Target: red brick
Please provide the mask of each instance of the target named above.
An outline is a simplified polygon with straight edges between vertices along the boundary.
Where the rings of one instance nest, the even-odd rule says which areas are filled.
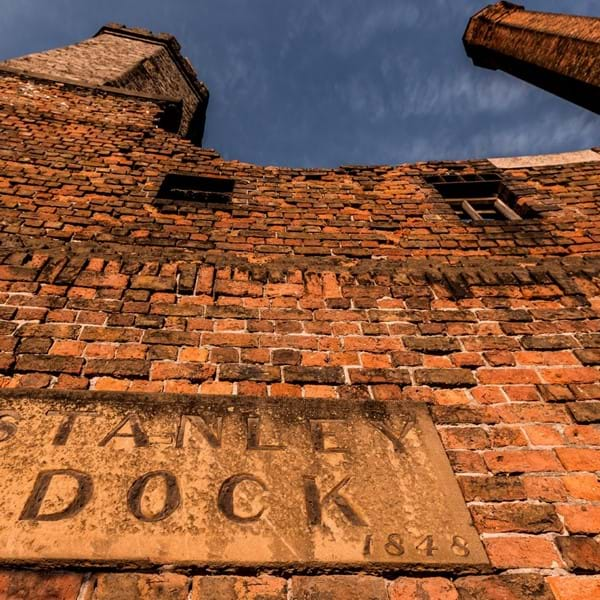
[[[517,573],[486,576],[471,576],[459,578],[454,582],[459,593],[460,600],[555,600],[543,577],[536,573]]]
[[[171,291],[175,289],[176,283],[175,277],[161,277],[145,275],[140,275],[132,278],[131,288],[136,289],[146,289],[156,291]]]
[[[150,380],[184,379],[196,382],[205,381],[214,376],[216,369],[215,365],[202,363],[168,362],[153,362],[150,371]]]
[[[525,425],[523,428],[532,445],[537,446],[553,446],[562,444],[563,440],[563,436],[556,427],[548,425]]]
[[[305,577],[297,576],[292,578],[290,584],[291,592],[288,596],[288,600],[310,600],[331,598],[337,600],[354,600],[358,598],[366,600],[388,600],[385,580],[378,577],[362,575],[338,575],[336,576],[319,576]]]
[[[527,533],[535,533],[558,532],[562,531],[562,525],[553,507],[548,504],[527,503],[523,502],[513,503],[499,503],[470,506],[473,518],[479,532],[484,533],[514,532]]]
[[[286,383],[307,383],[330,384],[343,384],[345,381],[343,370],[339,367],[322,367],[322,368],[308,367],[284,366],[283,370]]]
[[[41,571],[0,571],[0,599],[5,600],[77,600],[83,580],[84,574]]]
[[[600,428],[596,425],[578,425],[564,428],[564,434],[567,441],[572,444],[579,445],[585,445],[600,446]]]
[[[479,386],[472,389],[471,393],[474,399],[483,404],[493,404],[506,402],[506,397],[500,387],[484,386]]]
[[[537,383],[541,381],[535,369],[515,368],[481,368],[477,370],[477,378],[480,383],[486,385],[499,385],[514,384]]]
[[[596,534],[600,533],[600,505],[582,504],[572,505],[564,504],[556,506],[558,512],[563,518],[567,529],[570,533],[579,534]]]
[[[546,538],[533,536],[512,536],[508,537],[497,537],[484,539],[484,543],[493,567],[506,569],[513,568],[549,568],[562,566],[562,562],[558,553],[552,542]]]
[[[575,473],[562,476],[562,481],[569,496],[578,499],[600,502],[600,481],[597,475],[589,473]]]
[[[85,600],[188,600],[189,580],[186,576],[173,573],[164,573],[156,575],[150,575],[134,573],[107,573],[96,576]]]
[[[402,577],[393,581],[390,585],[388,590],[389,600],[404,600],[412,598],[422,600],[459,600],[459,596],[453,584],[450,580],[439,577],[423,578],[414,578]]]
[[[553,405],[542,403],[513,403],[495,407],[494,411],[498,416],[501,421],[510,423],[529,422],[564,423],[570,423],[571,419],[564,406],[557,405]]]
[[[600,575],[598,576],[564,576],[548,577],[547,581],[556,599],[557,600],[575,600],[592,599],[600,597]]]
[[[415,381],[416,385],[427,385],[437,387],[468,387],[476,385],[474,374],[469,369],[452,368],[454,369],[416,369],[414,373]]]
[[[514,402],[538,402],[541,398],[536,386],[532,385],[511,385],[503,387],[503,390],[509,399]]]
[[[214,287],[215,294],[237,296],[246,296],[253,297],[262,296],[263,292],[263,288],[261,284],[256,282],[225,280],[216,280]]]
[[[581,448],[565,448],[557,448],[556,451],[561,462],[568,471],[596,471],[600,470],[600,450]]]
[[[214,382],[206,381],[201,384],[200,392],[203,394],[212,395],[231,395],[233,391],[233,384],[226,382]]]
[[[577,365],[580,363],[570,351],[564,350],[566,351],[550,352],[516,352],[514,355],[518,364],[527,365],[540,365],[544,366],[561,365]]]
[[[563,501],[567,499],[567,493],[563,482],[560,476],[535,475],[523,476],[521,479],[528,498],[541,501],[550,502]]]
[[[511,473],[528,472],[551,471],[562,471],[563,468],[553,451],[545,450],[505,450],[503,451],[490,451],[484,453],[484,459],[490,470],[495,473]]]
[[[224,364],[219,367],[219,379],[225,381],[258,381],[270,383],[271,382],[279,382],[281,379],[281,371],[279,367],[273,366],[265,366],[241,364]]]
[[[439,432],[445,447],[453,449],[485,449],[489,444],[489,439],[486,431],[479,427],[446,427]]]
[[[255,577],[213,576],[194,577],[191,600],[287,600],[287,583],[285,579],[266,575]]]
[[[596,383],[600,377],[600,373],[596,368],[590,367],[576,367],[572,368],[554,368],[540,369],[540,374],[544,382],[552,384],[575,383]]]
[[[490,447],[495,448],[499,448],[509,446],[528,446],[529,444],[521,428],[517,426],[503,426],[500,425],[489,428]]]
[[[128,276],[126,275],[113,274],[109,275],[101,275],[97,273],[84,271],[76,279],[76,285],[83,287],[96,288],[126,288],[128,281]]]

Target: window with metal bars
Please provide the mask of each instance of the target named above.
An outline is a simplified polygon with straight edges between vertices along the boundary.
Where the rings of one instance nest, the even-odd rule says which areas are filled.
[[[433,176],[429,176],[425,178],[448,202],[450,206],[461,220],[472,222],[497,221],[521,221],[525,215],[516,209],[516,197],[505,185],[497,173],[482,173],[480,174],[456,174]]]

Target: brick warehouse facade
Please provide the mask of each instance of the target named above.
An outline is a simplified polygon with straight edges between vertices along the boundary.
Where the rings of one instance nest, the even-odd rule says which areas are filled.
[[[600,597],[600,429],[600,148],[550,157],[310,169],[274,168],[224,160],[214,151],[200,147],[207,96],[171,37],[111,25],[83,44],[0,64],[0,371],[2,409],[21,394],[73,403],[91,392],[102,398],[225,398],[268,397],[301,403],[424,403],[429,409],[490,563],[479,569],[417,567],[384,570],[222,569],[159,567],[30,564],[5,566],[0,573],[0,597],[103,600],[145,598],[362,599],[561,600]],[[0,443],[10,443],[12,421],[2,421]]]

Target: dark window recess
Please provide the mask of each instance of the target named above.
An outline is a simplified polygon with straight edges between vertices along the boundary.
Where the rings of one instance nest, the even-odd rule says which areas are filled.
[[[230,204],[235,183],[233,179],[179,174],[167,174],[159,190],[156,201],[158,205],[166,206],[175,201],[179,203],[180,201],[207,204]]]
[[[483,173],[481,174],[455,174],[439,176],[429,176],[425,178],[447,201],[460,219],[466,221],[519,221],[531,215],[524,213],[522,209],[516,207],[517,198],[505,185],[497,173]]]

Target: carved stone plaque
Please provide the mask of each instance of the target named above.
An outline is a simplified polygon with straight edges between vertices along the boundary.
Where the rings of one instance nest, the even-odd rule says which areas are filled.
[[[58,393],[15,390],[0,393],[0,563],[177,565],[212,566],[260,566],[386,569],[407,565],[466,566],[487,564],[487,559],[425,405],[150,395],[85,392]]]

